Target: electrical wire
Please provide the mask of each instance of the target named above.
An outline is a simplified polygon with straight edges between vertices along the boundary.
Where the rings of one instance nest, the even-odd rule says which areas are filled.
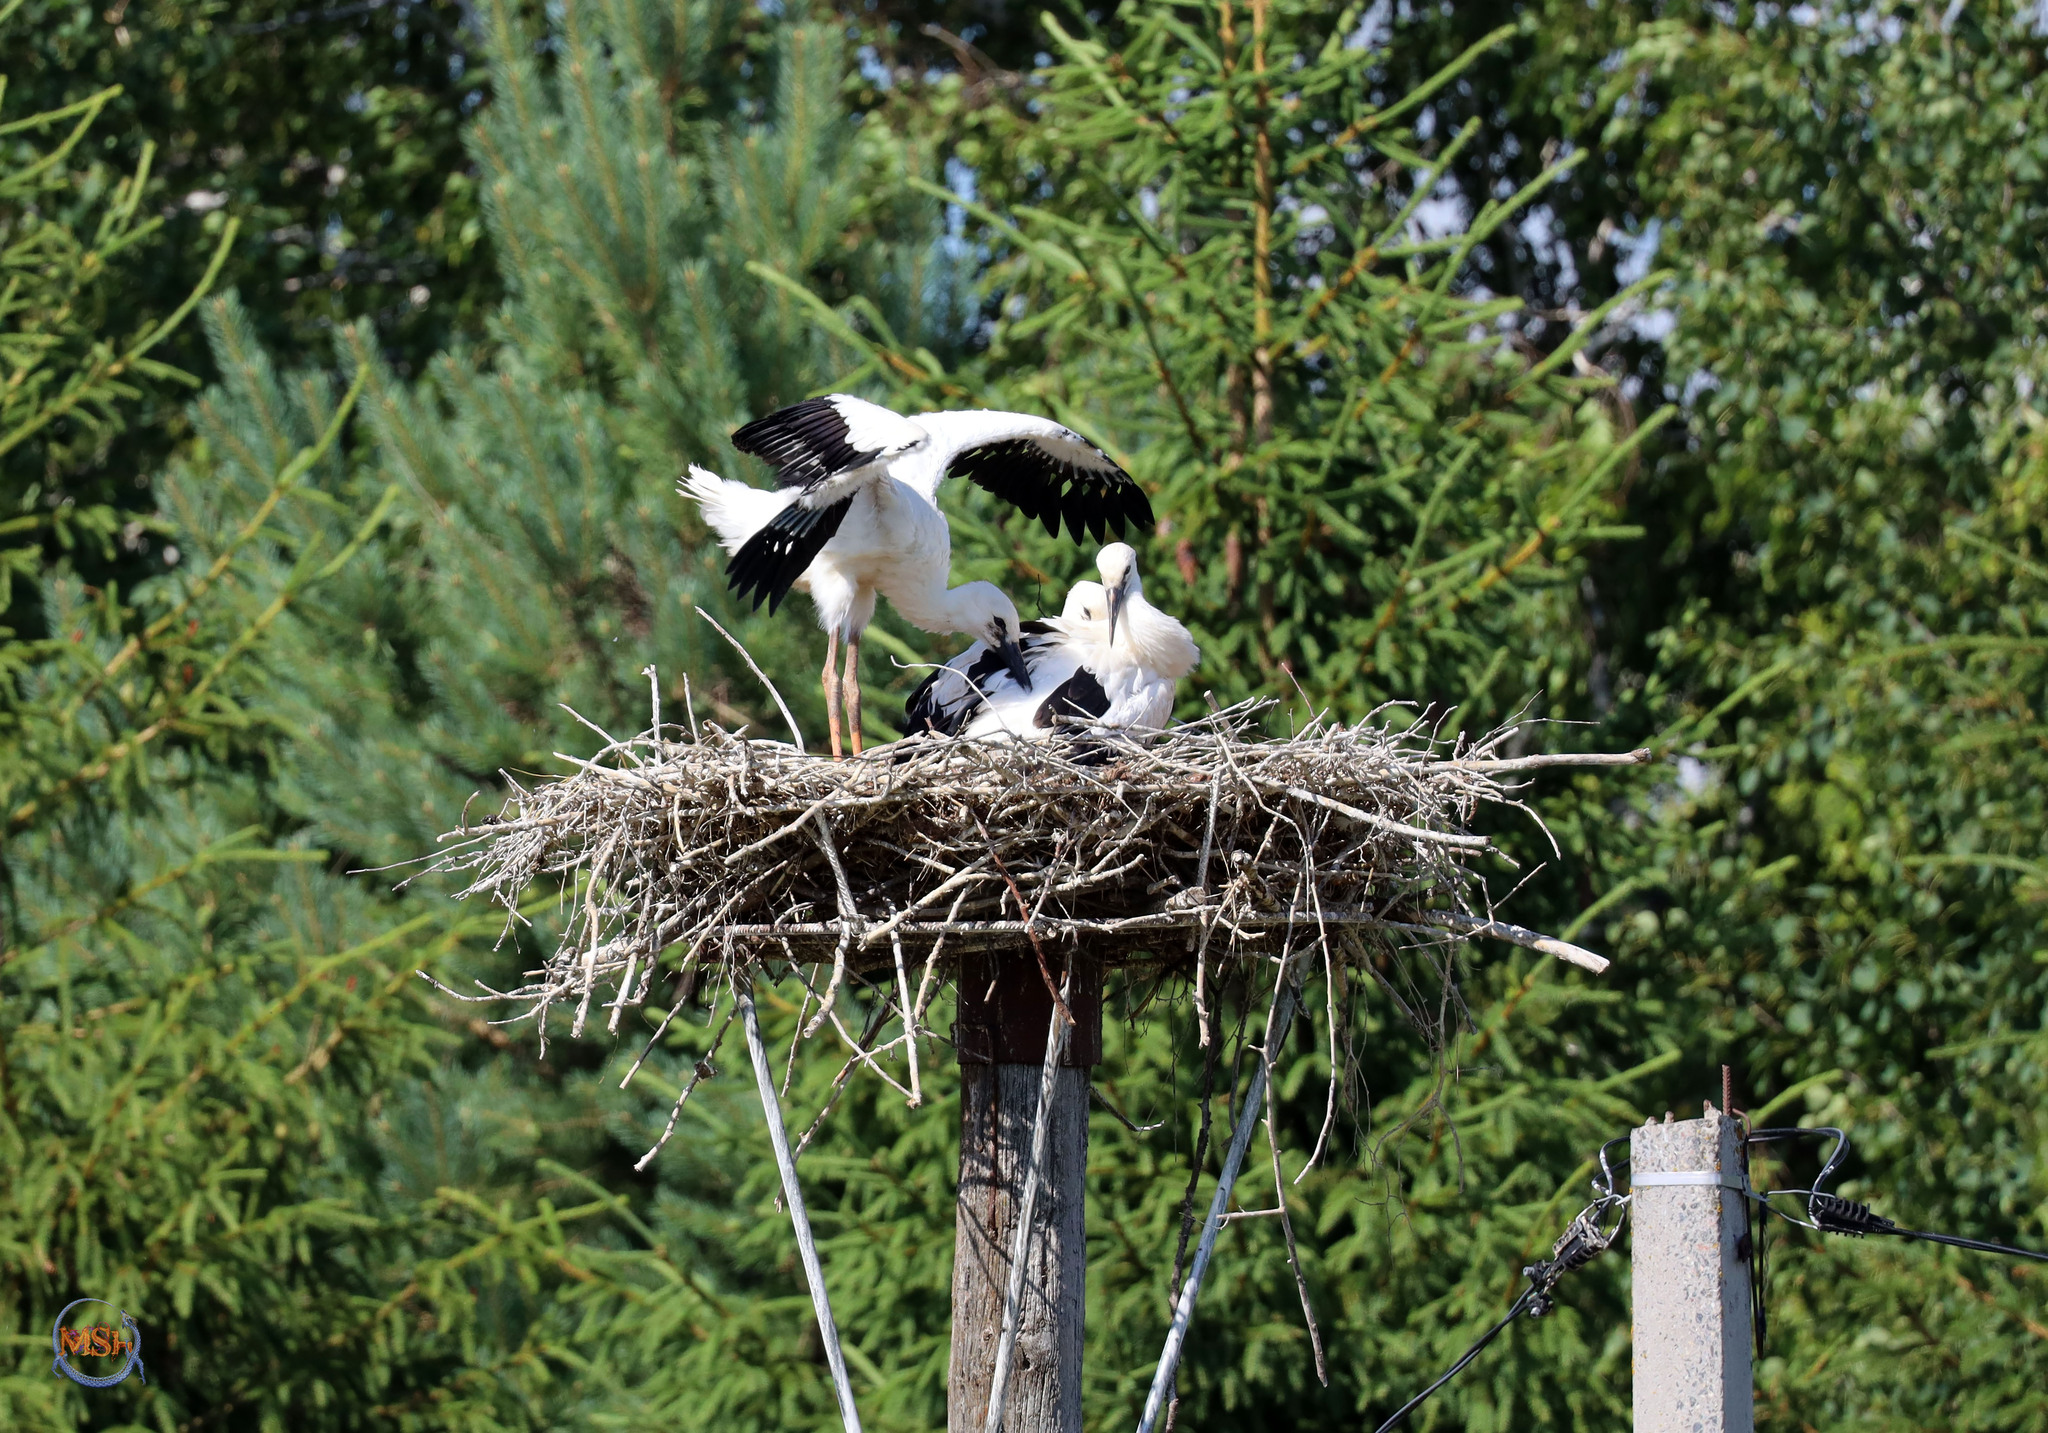
[[[1551,1258],[1522,1269],[1530,1283],[1501,1320],[1480,1337],[1448,1370],[1383,1423],[1376,1433],[1389,1433],[1413,1411],[1460,1372],[1518,1316],[1541,1317],[1555,1309],[1554,1290],[1562,1276],[1584,1266],[1618,1240],[1627,1212],[1628,1196],[1615,1194],[1603,1146],[1601,1160],[1604,1182],[1595,1182],[1596,1199],[1574,1218],[1553,1246]]]
[[[1410,1413],[1451,1380],[1469,1364],[1516,1318],[1528,1311],[1538,1291],[1533,1287],[1524,1291],[1501,1320],[1494,1325],[1437,1379],[1400,1408],[1377,1429],[1375,1433],[1388,1433],[1403,1421]]]
[[[1907,1228],[1871,1210],[1869,1206],[1832,1193],[1823,1187],[1845,1161],[1850,1143],[1847,1133],[1834,1127],[1809,1128],[1772,1128],[1750,1131],[1746,1143],[1763,1143],[1804,1138],[1832,1138],[1835,1143],[1810,1187],[1797,1189],[1773,1189],[1749,1196],[1765,1210],[1786,1221],[1818,1232],[1852,1237],[1887,1236],[1945,1245],[1984,1253],[2048,1262],[2048,1252],[1939,1232]],[[1805,1196],[1808,1218],[1802,1220],[1769,1203],[1780,1196]]]
[[[1769,1270],[1767,1252],[1769,1221],[1765,1216],[1768,1206],[1759,1211],[1760,1204],[1748,1182],[1745,1151],[1745,1192],[1748,1196],[1743,1201],[1745,1228],[1751,1270],[1750,1297],[1754,1357],[1759,1362],[1765,1357],[1769,1326]]]
[[[1762,1355],[1768,1330],[1766,1241],[1770,1215],[1817,1232],[1855,1237],[1880,1235],[1947,1245],[1981,1252],[2048,1262],[2048,1253],[1945,1233],[1904,1228],[1862,1204],[1829,1192],[1824,1187],[1845,1162],[1850,1148],[1849,1135],[1838,1127],[1745,1129],[1743,1138],[1745,1234],[1752,1271],[1752,1324],[1756,1353]],[[1596,1198],[1572,1222],[1554,1245],[1551,1258],[1522,1270],[1530,1282],[1499,1321],[1482,1334],[1448,1369],[1380,1425],[1375,1433],[1391,1433],[1416,1409],[1459,1374],[1518,1317],[1542,1317],[1556,1308],[1552,1292],[1563,1275],[1582,1267],[1618,1240],[1632,1195],[1617,1192],[1612,1148],[1630,1143],[1625,1134],[1602,1144],[1598,1152],[1599,1176],[1592,1182]],[[1757,1191],[1746,1176],[1750,1146],[1809,1139],[1834,1141],[1809,1188]],[[1776,1197],[1804,1196],[1807,1216],[1804,1220],[1770,1203]]]
[[[1951,1246],[1975,1251],[2048,1262],[2048,1253],[1955,1235],[1907,1228],[1871,1211],[1868,1206],[1823,1192],[1812,1192],[1809,1204],[1817,1228],[1824,1232],[1856,1237],[1884,1235]]]

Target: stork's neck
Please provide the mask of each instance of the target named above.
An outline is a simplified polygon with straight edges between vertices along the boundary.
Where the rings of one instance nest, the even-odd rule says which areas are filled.
[[[1183,624],[1146,601],[1140,586],[1133,580],[1119,622],[1115,645],[1145,668],[1167,678],[1177,680],[1190,674],[1200,661],[1199,649]]]
[[[987,621],[986,599],[975,590],[988,584],[970,584],[948,589],[942,576],[933,576],[928,579],[903,584],[887,593],[892,604],[903,618],[920,629],[934,634],[961,633],[979,636]]]

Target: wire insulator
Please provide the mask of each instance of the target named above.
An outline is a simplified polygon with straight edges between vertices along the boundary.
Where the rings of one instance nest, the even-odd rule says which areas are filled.
[[[1815,1193],[1809,1199],[1809,1213],[1817,1227],[1825,1232],[1860,1237],[1868,1235],[1899,1233],[1899,1227],[1893,1221],[1872,1212],[1867,1205],[1825,1193]]]

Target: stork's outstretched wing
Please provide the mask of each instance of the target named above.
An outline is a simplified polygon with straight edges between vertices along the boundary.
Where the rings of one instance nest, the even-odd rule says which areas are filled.
[[[823,507],[811,507],[801,500],[791,502],[736,549],[727,566],[729,588],[743,600],[751,594],[755,610],[766,599],[771,616],[839,528],[853,502],[849,496]]]
[[[1110,534],[1124,536],[1127,524],[1142,530],[1153,525],[1152,507],[1142,489],[1116,462],[1077,434],[1050,419],[992,410],[920,414],[914,422],[929,433],[934,447],[946,455],[943,472],[950,477],[966,477],[1043,524],[1049,534],[1057,535],[1063,518],[1070,536],[1080,541],[1085,533],[1099,544]]]
[[[888,472],[935,498],[937,485],[946,477],[967,477],[1057,534],[1063,522],[1075,541],[1090,536],[1096,543],[1153,525],[1152,507],[1142,489],[1115,461],[1070,429],[1038,415],[986,410],[933,412],[910,419],[851,395],[833,394],[782,408],[735,431],[732,441],[739,451],[757,455],[777,467],[782,487],[800,490],[793,503],[814,511],[834,508],[886,465]],[[777,567],[788,567],[808,544],[802,541],[779,555]],[[801,521],[793,513],[783,519],[786,525]]]
[[[783,493],[795,493],[775,516],[736,549],[727,566],[730,587],[743,598],[751,594],[756,608],[765,598],[772,612],[842,525],[856,488],[879,475],[876,465],[928,441],[924,429],[889,410],[850,395],[828,395],[779,409],[738,429],[731,438],[736,449],[763,458],[777,468]]]
[[[731,440],[738,451],[759,456],[777,468],[783,486],[805,488],[807,505],[822,506],[839,500],[845,493],[819,490],[844,475],[860,471],[921,444],[927,436],[923,427],[885,408],[850,395],[836,394],[806,400],[778,410],[737,429]]]

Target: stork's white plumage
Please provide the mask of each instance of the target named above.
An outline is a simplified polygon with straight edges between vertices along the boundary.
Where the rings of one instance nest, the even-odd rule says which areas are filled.
[[[834,754],[839,752],[839,712],[843,694],[856,754],[860,751],[858,645],[880,593],[913,625],[936,633],[963,632],[989,644],[1025,691],[1031,684],[1015,644],[1020,631],[1013,604],[986,582],[949,589],[950,531],[935,502],[939,485],[947,476],[966,476],[1057,532],[1062,520],[1075,538],[1153,521],[1145,494],[1115,462],[1069,429],[1035,415],[985,411],[929,413],[911,419],[849,395],[833,395],[788,406],[737,430],[733,446],[773,463],[783,486],[769,493],[693,468],[684,484],[732,556],[726,569],[733,590],[775,610],[793,587],[811,594],[829,639],[825,688]],[[842,637],[848,646],[844,683],[833,671],[835,648]]]
[[[1028,681],[1017,644],[1021,623],[1013,603],[998,587],[982,580],[949,589],[950,533],[938,508],[905,485],[885,478],[856,492],[833,541],[822,546],[787,585],[811,596],[828,641],[822,680],[827,703],[830,744],[835,758],[841,754],[841,712],[844,708],[854,754],[862,750],[858,659],[861,636],[875,614],[877,593],[884,593],[905,618],[927,632],[969,634],[987,645],[1023,680]],[[791,506],[789,489],[768,491],[719,476],[693,464],[680,487],[698,502],[707,522],[728,552],[739,553]],[[838,645],[846,642],[844,677],[839,672]]]
[[[1024,623],[1021,650],[1030,682],[1024,686],[986,644],[977,643],[927,679],[906,705],[906,725],[910,730],[976,738],[1006,736],[1024,740],[1043,740],[1061,730],[1067,717],[1100,729],[1143,731],[1163,729],[1171,715],[1176,686],[1198,663],[1200,651],[1183,625],[1145,600],[1133,549],[1119,542],[1103,549],[1097,560],[1103,583],[1080,582],[1070,589],[1060,618]]]

